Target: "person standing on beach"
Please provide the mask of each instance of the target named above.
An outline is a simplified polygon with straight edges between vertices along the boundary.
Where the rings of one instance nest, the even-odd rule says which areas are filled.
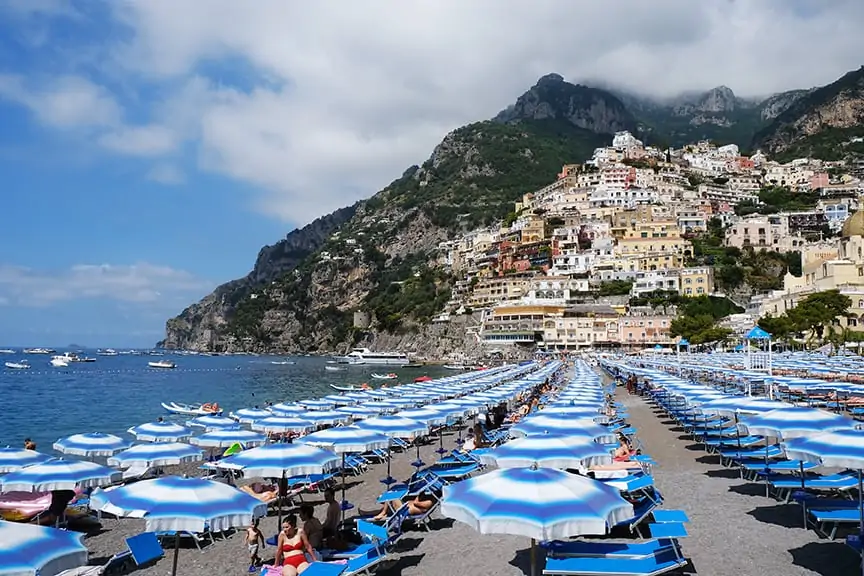
[[[259,550],[265,548],[265,541],[262,533],[258,525],[259,523],[258,519],[254,519],[253,524],[246,529],[245,542],[248,548],[250,559],[249,573],[254,573],[262,562],[259,554]]]

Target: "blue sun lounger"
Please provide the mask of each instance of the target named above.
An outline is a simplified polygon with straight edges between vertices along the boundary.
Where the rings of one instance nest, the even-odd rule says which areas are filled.
[[[855,508],[841,507],[821,508],[817,506],[812,508],[808,507],[808,516],[813,523],[817,533],[833,540],[836,536],[837,532],[843,524],[856,526],[860,524],[860,512],[857,507],[857,502],[854,502]]]
[[[817,476],[805,477],[803,483],[803,488],[808,490],[835,491],[841,492],[857,488],[858,483],[857,477],[847,473],[839,473],[826,476]],[[786,478],[779,478],[773,479],[770,483],[772,487],[777,493],[780,499],[786,502],[790,500],[794,491],[802,489],[802,480],[800,477],[790,476]]]
[[[547,542],[540,545],[547,550],[548,557],[594,557],[645,558],[667,550],[675,550],[681,555],[680,549],[677,539],[688,535],[683,523],[673,522],[661,524],[652,524],[648,526],[653,538],[645,541],[632,543],[627,542],[581,541],[561,541]]]
[[[645,557],[620,557],[614,556],[604,557],[548,558],[543,571],[544,576],[655,576],[679,569],[687,565],[690,561],[683,557],[675,550],[670,548]]]

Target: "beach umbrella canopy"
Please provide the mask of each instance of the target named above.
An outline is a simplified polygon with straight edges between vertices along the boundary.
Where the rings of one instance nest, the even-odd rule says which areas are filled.
[[[534,466],[547,468],[566,469],[587,468],[594,465],[610,464],[613,460],[610,449],[588,438],[582,437],[543,435],[535,435],[516,439],[508,442],[480,455],[481,462],[501,468],[528,468]]]
[[[494,471],[449,485],[444,486],[441,513],[445,516],[467,524],[483,534],[508,534],[529,537],[535,540],[557,540],[579,535],[605,535],[610,527],[634,516],[632,504],[623,499],[619,491],[590,478],[548,468],[507,468]]]
[[[322,430],[297,439],[296,442],[330,450],[338,454],[353,453],[361,453],[371,450],[389,447],[389,437],[374,431],[363,429],[357,426],[347,426]]]
[[[228,417],[212,415],[203,415],[195,418],[187,422],[187,425],[205,428],[205,431],[207,431],[230,428],[237,428],[238,424],[236,421]]]
[[[742,397],[738,396],[718,399],[707,402],[701,405],[700,409],[703,413],[707,413],[725,415],[731,415],[739,413],[745,413],[756,414],[773,410],[792,407],[792,405],[787,403],[772,400],[765,398]]]
[[[306,400],[299,402],[309,410],[325,410],[334,408],[334,403],[323,399],[317,400]]]
[[[739,428],[748,434],[755,435],[776,437],[789,439],[821,432],[853,427],[857,423],[853,419],[819,409],[803,407],[782,408],[746,417],[739,423]]]
[[[348,422],[351,418],[350,415],[332,410],[323,410],[319,411],[310,411],[301,413],[298,417],[313,423],[317,426],[322,425],[329,425]]]
[[[305,406],[297,403],[279,403],[270,407],[271,412],[277,415],[294,415],[302,413],[308,410]]]
[[[99,457],[110,456],[131,446],[131,442],[115,435],[95,432],[95,433],[76,434],[60,439],[53,444],[53,448],[58,451],[65,454],[89,457]]]
[[[599,425],[590,419],[576,419],[561,417],[539,415],[527,418],[510,429],[510,436],[542,435],[548,434],[589,437],[597,442],[606,443],[612,443],[617,441],[617,436],[607,428]]]
[[[167,422],[153,422],[142,424],[131,428],[127,431],[139,440],[153,442],[177,442],[188,438],[192,436],[192,431],[188,428],[178,424]]]
[[[65,570],[69,570],[87,564],[88,560],[88,551],[82,542],[83,533],[30,524],[7,522],[0,522],[0,576],[53,576]]]
[[[271,417],[256,420],[251,423],[251,429],[269,433],[282,433],[295,432],[302,433],[313,429],[317,426],[313,422],[300,418],[284,416],[269,416]]]
[[[430,426],[446,424],[447,418],[447,414],[426,408],[421,409],[405,410],[396,413],[396,416],[418,421]]]
[[[95,490],[91,496],[91,508],[120,516],[146,519],[146,531],[184,531],[198,533],[208,530],[218,532],[237,527],[250,525],[254,519],[266,515],[266,504],[230,485],[201,478],[184,478],[176,476],[167,476],[133,483],[112,490]]]
[[[242,470],[245,476],[250,477],[278,478],[311,474],[323,474],[337,467],[340,462],[340,457],[330,451],[308,445],[289,443],[270,444],[244,451],[222,460],[218,466]]]
[[[357,424],[358,428],[374,431],[389,437],[394,437],[412,440],[419,436],[424,436],[429,433],[429,429],[427,425],[418,421],[396,415],[386,415],[365,420]]]
[[[243,408],[231,413],[231,416],[241,423],[248,423],[260,419],[269,417],[273,415],[273,412],[264,409],[256,408]]]
[[[197,437],[194,437],[189,440],[190,444],[208,448],[225,448],[237,443],[250,447],[260,445],[267,442],[267,438],[263,434],[249,430],[239,429],[222,429],[208,432]]]
[[[46,455],[36,451],[9,447],[0,448],[0,474],[16,471],[24,467],[44,462],[50,460],[51,456]]]
[[[109,485],[121,479],[121,474],[116,470],[87,461],[80,461],[68,460],[58,458],[23,468],[0,477],[0,486],[3,492],[45,492],[57,490],[72,490]]]
[[[156,466],[176,465],[187,462],[203,460],[203,451],[199,448],[182,443],[172,442],[161,442],[136,445],[108,459],[109,465],[121,468],[126,468],[137,465]]]
[[[356,419],[368,418],[380,414],[380,409],[372,408],[361,405],[357,405],[353,406],[345,406],[337,407],[334,411],[348,415]]]

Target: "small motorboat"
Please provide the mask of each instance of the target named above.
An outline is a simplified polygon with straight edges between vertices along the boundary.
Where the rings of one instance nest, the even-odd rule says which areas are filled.
[[[409,363],[401,366],[401,368],[413,369],[420,368],[424,367],[424,364],[420,363]]]
[[[466,370],[466,367],[463,365],[450,364],[446,364],[442,367],[447,370],[462,371]]]
[[[370,388],[367,383],[361,386],[348,385],[346,386],[341,386],[330,384],[331,388],[338,391],[345,392],[358,391],[362,391],[371,390],[371,386]]]
[[[58,356],[56,355],[51,358],[50,363],[52,367],[64,368],[69,366],[70,359],[65,356]]]
[[[14,354],[16,353],[15,350],[11,349],[0,349],[0,354]]]
[[[329,365],[324,367],[326,371],[335,372],[341,372],[345,370],[345,368],[338,367],[336,366],[331,366]]]
[[[294,365],[297,363],[294,361],[271,361],[271,364],[276,365]]]
[[[371,376],[372,378],[382,380],[390,380],[397,379],[398,375],[394,373],[382,374],[372,373]]]
[[[162,401],[161,406],[170,413],[176,414],[197,416],[206,415],[220,415],[223,411],[217,403],[194,404],[188,404],[173,402],[166,403]]]
[[[416,383],[420,383],[425,382],[432,381],[433,379],[427,375],[423,375],[414,379],[415,384]]]
[[[25,361],[20,362],[5,362],[4,364],[6,368],[13,369],[23,370],[24,369],[29,369],[32,367]]]
[[[176,367],[176,365],[174,362],[167,360],[161,360],[159,361],[154,361],[148,362],[148,367],[152,368],[165,369],[172,369]]]

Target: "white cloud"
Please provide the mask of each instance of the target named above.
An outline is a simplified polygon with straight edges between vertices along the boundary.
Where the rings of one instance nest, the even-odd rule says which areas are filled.
[[[113,97],[107,90],[84,78],[73,76],[63,76],[40,84],[15,75],[0,75],[0,96],[29,108],[43,124],[58,128],[93,128],[114,126],[120,123],[122,116],[122,110]]]
[[[333,0],[302,3],[267,0],[245,3],[228,0],[141,0],[109,4],[114,18],[130,29],[122,41],[102,47],[111,58],[112,75],[159,88],[159,101],[151,105],[148,130],[133,135],[116,125],[101,142],[117,152],[132,155],[176,155],[182,141],[197,145],[200,168],[256,185],[265,191],[257,200],[262,210],[290,221],[304,221],[374,192],[411,165],[423,161],[444,133],[467,122],[492,117],[544,74],[557,71],[572,81],[599,79],[643,92],[664,94],[725,84],[741,95],[761,95],[781,90],[823,84],[858,66],[864,38],[859,29],[864,17],[864,3],[854,0],[814,3],[803,0],[624,0],[603,3],[560,0],[472,0],[365,1],[359,4]],[[223,75],[215,72],[223,60],[232,64]]]
[[[157,182],[168,185],[177,185],[185,182],[185,176],[181,170],[175,166],[170,164],[158,164],[151,169],[147,175],[148,179]]]
[[[81,264],[62,271],[39,270],[18,266],[0,265],[0,298],[9,303],[20,306],[48,306],[63,302],[86,299],[99,299],[139,305],[153,305],[157,304],[176,305],[177,300],[186,301],[192,296],[202,296],[213,288],[213,283],[200,279],[185,271],[146,263],[140,263],[135,265]]]

